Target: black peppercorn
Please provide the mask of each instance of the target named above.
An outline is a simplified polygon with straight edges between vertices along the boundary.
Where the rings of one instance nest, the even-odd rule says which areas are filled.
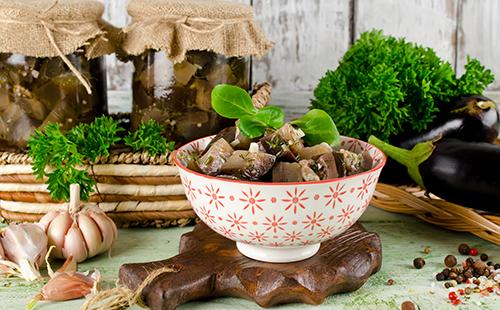
[[[479,275],[477,276],[481,276],[484,275],[485,271],[485,269],[481,268],[477,268],[479,269],[475,269],[475,272]]]
[[[465,279],[463,275],[461,274],[460,274],[456,277],[455,281],[456,279],[457,283],[460,283],[458,284],[465,282]]]
[[[423,258],[419,257],[414,259],[413,264],[416,269],[422,269],[425,264],[425,260]]]
[[[480,259],[483,261],[487,261],[488,259],[488,255],[485,253],[483,253],[480,255]]]
[[[457,264],[457,260],[455,256],[451,255],[447,255],[444,260],[445,265],[450,268],[455,266]]]
[[[464,243],[463,243],[461,244],[460,244],[458,248],[458,252],[463,255],[468,255],[470,249],[468,245]]]
[[[494,266],[494,268],[495,270],[500,269],[500,264],[496,263]]]
[[[437,273],[436,276],[436,280],[439,281],[444,281],[446,278],[444,274],[442,273]]]
[[[447,278],[449,276],[450,270],[451,269],[445,268],[441,273]]]

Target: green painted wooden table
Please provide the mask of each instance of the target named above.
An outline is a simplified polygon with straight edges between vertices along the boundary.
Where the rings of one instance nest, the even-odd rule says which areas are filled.
[[[422,309],[500,309],[500,296],[479,297],[477,293],[467,305],[452,307],[447,301],[447,291],[441,283],[434,280],[435,274],[444,268],[443,261],[444,256],[451,253],[463,260],[464,256],[458,256],[457,247],[459,243],[465,242],[489,254],[492,260],[500,262],[500,247],[465,233],[452,232],[427,224],[409,216],[393,214],[370,207],[360,220],[367,229],[378,233],[381,237],[383,249],[383,262],[381,270],[371,278],[362,288],[355,292],[331,296],[320,306],[292,304],[275,308],[283,309],[398,309],[404,300],[411,300]],[[182,234],[191,230],[192,227],[161,229],[120,229],[119,240],[113,249],[111,259],[104,255],[92,259],[79,265],[79,270],[99,269],[103,275],[104,287],[110,287],[116,282],[119,266],[124,263],[160,260],[177,254],[179,238]],[[22,309],[32,296],[41,288],[42,284],[27,284],[19,279],[0,280],[0,309]],[[249,301],[233,298],[221,298],[208,301],[194,302],[184,305],[179,309],[259,309],[260,307]],[[39,303],[36,309],[78,309],[84,300],[75,301],[52,303]],[[423,269],[417,270],[412,267],[413,258],[423,256],[427,263]],[[433,251],[427,255],[421,251],[428,245]],[[393,279],[395,283],[391,286],[387,285],[387,279]]]

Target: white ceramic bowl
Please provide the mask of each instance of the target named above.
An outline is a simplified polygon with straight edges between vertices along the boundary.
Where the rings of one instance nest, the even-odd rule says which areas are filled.
[[[318,251],[321,243],[342,233],[355,223],[367,207],[371,199],[382,168],[386,161],[385,155],[377,148],[365,142],[356,139],[343,137],[340,147],[356,152],[361,152],[366,148],[374,161],[374,167],[369,171],[342,178],[312,182],[300,182],[278,183],[241,181],[208,176],[186,168],[186,155],[195,150],[203,150],[213,137],[207,137],[189,143],[181,147],[174,155],[174,160],[179,169],[185,192],[194,210],[201,220],[217,233],[237,242],[237,247],[242,254],[253,259],[269,262],[289,262],[302,260],[312,256]]]

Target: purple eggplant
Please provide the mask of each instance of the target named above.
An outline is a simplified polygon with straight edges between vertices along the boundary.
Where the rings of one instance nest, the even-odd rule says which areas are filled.
[[[432,140],[439,138],[455,138],[460,140],[476,142],[494,142],[498,135],[500,124],[500,115],[499,110],[494,101],[486,97],[477,95],[461,97],[453,107],[438,114],[437,120],[430,125],[426,131],[410,137],[402,138],[398,141],[392,141],[396,144],[406,149],[410,149],[419,143]]]
[[[450,138],[419,143],[411,150],[395,147],[372,136],[368,141],[380,149],[387,155],[406,167],[407,172],[416,183],[430,192],[450,202],[476,209],[500,213],[499,203],[500,199],[500,146],[484,142],[469,142]]]

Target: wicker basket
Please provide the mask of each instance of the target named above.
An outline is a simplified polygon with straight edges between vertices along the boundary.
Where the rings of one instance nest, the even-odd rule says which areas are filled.
[[[500,217],[496,215],[468,208],[452,203],[443,200],[431,194],[427,196],[424,190],[418,187],[395,186],[379,183],[377,187],[371,203],[375,207],[391,212],[407,214],[415,216],[424,221],[452,230],[464,232],[469,232],[481,238],[496,244],[500,244]]]
[[[183,226],[192,222],[197,217],[185,195],[177,169],[172,162],[171,153],[160,156],[150,156],[146,153],[117,153],[104,158],[99,158],[93,165],[88,167],[89,174],[97,181],[96,190],[88,202],[98,204],[120,227],[129,227],[134,226],[145,227],[152,226],[156,227]],[[32,173],[31,159],[23,153],[0,152],[0,216],[9,221],[21,222],[26,221],[38,221],[47,211],[65,207],[64,203],[52,201],[46,186],[42,180],[37,180]],[[255,85],[252,98],[254,105],[259,107],[265,105],[270,99],[271,87],[269,83]],[[119,119],[128,117],[124,114],[113,116]]]
[[[97,204],[103,209],[121,226],[157,226],[162,227],[188,224],[194,219],[195,215],[184,193],[176,167],[171,164],[170,154],[152,157],[144,153],[120,153],[104,158],[100,158],[93,166],[88,168],[90,173],[97,181],[96,192],[90,196],[89,202]],[[36,180],[32,173],[31,159],[25,154],[2,152],[0,156],[0,215],[8,221],[36,221],[48,211],[66,207],[63,203],[52,200],[46,186],[42,180]]]

